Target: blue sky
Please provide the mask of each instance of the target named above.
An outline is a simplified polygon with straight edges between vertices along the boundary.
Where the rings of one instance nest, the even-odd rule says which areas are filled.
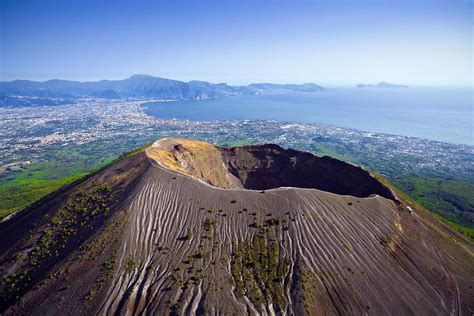
[[[43,80],[54,78],[78,80],[121,79],[137,73],[148,74],[188,81],[193,79],[240,84],[255,82],[315,83],[340,85],[384,81],[415,85],[472,85],[473,14],[472,1],[276,1],[182,1],[87,1],[50,1],[0,0],[0,80],[26,79]]]

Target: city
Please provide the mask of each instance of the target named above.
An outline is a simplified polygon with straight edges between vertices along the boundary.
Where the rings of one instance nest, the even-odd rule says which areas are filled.
[[[100,99],[84,99],[68,105],[51,107],[45,106],[18,108],[0,108],[0,115],[3,119],[0,123],[0,168],[13,163],[32,162],[40,162],[45,160],[45,154],[57,148],[66,148],[72,146],[85,146],[104,141],[110,143],[125,144],[124,150],[131,150],[138,145],[142,145],[162,137],[173,136],[200,138],[215,144],[232,144],[236,141],[243,140],[247,143],[274,143],[286,147],[306,149],[320,154],[329,153],[364,165],[389,176],[393,174],[432,175],[472,179],[474,172],[473,160],[474,152],[471,146],[450,144],[410,137],[373,133],[319,124],[305,124],[271,121],[213,121],[205,122],[156,119],[145,114],[140,105],[143,101],[115,101]],[[104,148],[105,153],[111,152],[117,155],[122,154],[110,147]],[[376,168],[375,161],[381,166]]]

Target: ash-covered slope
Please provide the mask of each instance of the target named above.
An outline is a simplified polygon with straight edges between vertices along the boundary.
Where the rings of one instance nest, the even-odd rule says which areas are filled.
[[[390,190],[361,169],[352,165],[270,145],[222,149],[202,142],[179,139],[166,139],[155,143],[146,150],[127,157],[82,182],[54,194],[0,225],[1,312],[5,314],[174,314],[424,314],[471,314],[474,306],[472,291],[474,270],[473,246],[413,203],[396,200]],[[301,176],[291,176],[292,170]]]

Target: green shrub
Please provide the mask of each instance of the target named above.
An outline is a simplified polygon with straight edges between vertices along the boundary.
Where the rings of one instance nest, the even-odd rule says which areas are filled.
[[[127,273],[131,273],[132,272],[138,267],[138,263],[133,257],[129,257],[126,262],[124,268]]]

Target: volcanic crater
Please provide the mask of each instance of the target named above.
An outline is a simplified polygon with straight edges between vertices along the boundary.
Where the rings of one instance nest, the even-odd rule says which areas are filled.
[[[360,167],[326,156],[322,157],[306,152],[283,148],[272,144],[236,147],[232,148],[216,147],[204,142],[184,139],[163,139],[154,143],[147,151],[150,157],[155,157],[155,162],[169,169],[178,171],[197,178],[214,186],[225,188],[243,188],[253,190],[265,190],[286,187],[305,188],[316,189],[342,195],[350,195],[358,197],[368,197],[376,194],[389,199],[396,200],[394,193],[387,187],[377,180],[368,172]],[[166,158],[160,156],[160,151]]]
[[[398,194],[362,168],[331,158],[269,145],[261,145],[225,148],[190,139],[168,138],[126,155],[99,171],[50,195],[0,223],[0,313],[7,315],[111,315],[205,315],[230,314],[247,315],[404,314],[457,315],[474,311],[474,264],[473,245],[452,229],[437,220],[420,206]]]

